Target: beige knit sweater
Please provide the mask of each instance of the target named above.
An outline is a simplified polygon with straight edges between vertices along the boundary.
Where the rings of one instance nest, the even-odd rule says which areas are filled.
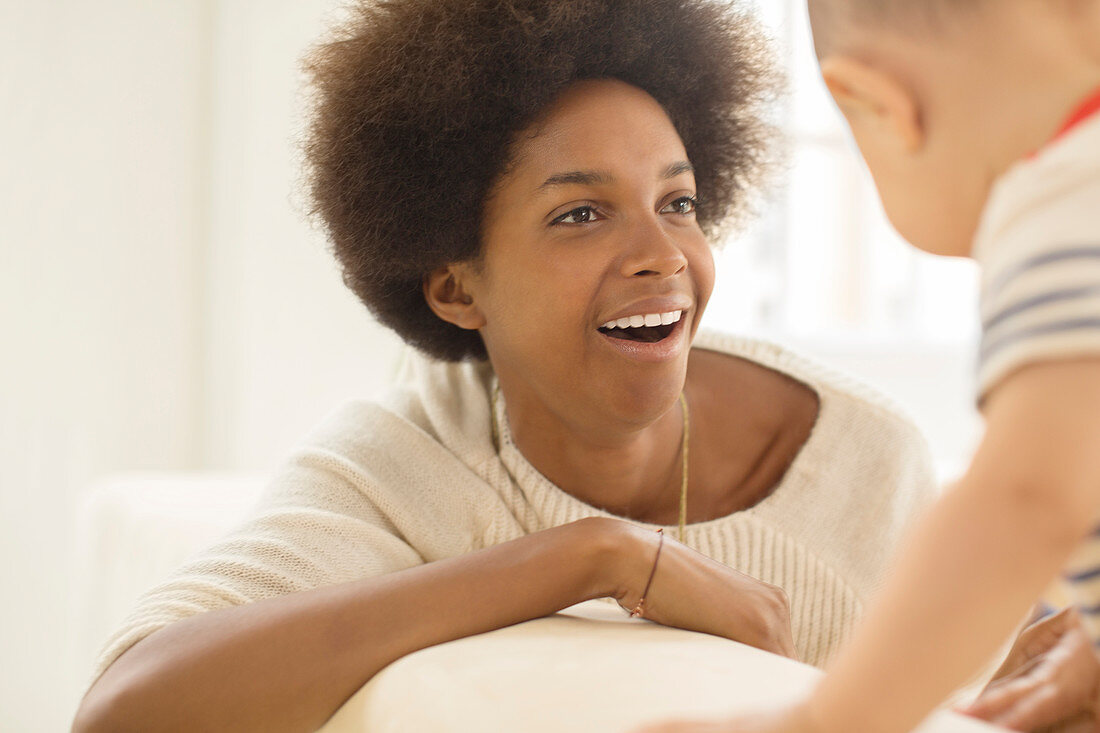
[[[499,452],[491,437],[490,392],[493,376],[487,364],[445,364],[414,356],[403,381],[383,404],[356,401],[336,411],[316,429],[273,479],[251,521],[187,563],[166,582],[149,591],[101,654],[97,674],[143,637],[175,621],[213,609],[390,572],[462,554],[585,517],[608,514],[574,499],[541,476],[515,448],[503,420]],[[916,429],[873,392],[771,344],[702,333],[694,346],[738,355],[791,376],[817,391],[821,411],[812,433],[774,493],[752,509],[686,527],[686,544],[743,572],[784,588],[791,599],[793,632],[800,658],[820,666],[846,637],[881,578],[902,527],[934,494],[933,474],[926,446]]]

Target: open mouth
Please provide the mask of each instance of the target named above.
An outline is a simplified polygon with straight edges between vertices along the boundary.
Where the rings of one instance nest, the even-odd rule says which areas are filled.
[[[607,322],[598,328],[600,332],[612,338],[647,343],[656,343],[670,336],[675,329],[682,316],[682,310],[677,310],[664,313],[639,315],[630,316]]]

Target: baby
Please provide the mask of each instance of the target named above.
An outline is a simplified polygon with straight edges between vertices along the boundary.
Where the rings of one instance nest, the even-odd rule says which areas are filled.
[[[822,77],[848,122],[894,227],[915,246],[936,254],[973,257],[981,266],[981,336],[977,400],[986,421],[986,433],[969,469],[914,528],[901,550],[890,577],[851,642],[843,649],[811,696],[800,704],[707,726],[671,725],[658,730],[906,732],[985,664],[1053,578],[1066,571],[1087,629],[1095,635],[1100,614],[1100,537],[1092,534],[1100,514],[1100,0],[808,0]],[[1081,675],[1053,679],[1045,699],[1086,683]],[[1095,679],[1072,694],[1095,699]]]

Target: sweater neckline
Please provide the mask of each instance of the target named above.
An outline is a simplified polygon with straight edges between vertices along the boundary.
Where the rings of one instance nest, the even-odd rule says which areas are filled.
[[[692,538],[707,531],[746,521],[796,498],[808,484],[809,470],[827,450],[823,445],[832,416],[831,398],[820,382],[807,369],[799,368],[798,359],[784,349],[766,342],[738,338],[724,334],[699,332],[692,346],[735,357],[745,358],[805,385],[817,395],[819,406],[818,417],[810,433],[781,478],[769,495],[752,506],[729,514],[700,522],[688,523],[684,530],[685,543],[692,544]],[[514,443],[507,419],[503,393],[491,403],[495,411],[495,422],[499,431],[497,448],[500,459],[511,478],[535,506],[560,505],[569,521],[591,516],[607,517],[628,521],[655,531],[660,528],[670,532],[677,528],[672,525],[659,525],[618,515],[583,501],[557,486],[534,467]],[[495,374],[489,393],[497,391]]]

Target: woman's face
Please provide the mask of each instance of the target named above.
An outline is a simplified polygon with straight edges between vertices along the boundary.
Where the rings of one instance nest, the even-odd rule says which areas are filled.
[[[662,107],[644,91],[617,80],[579,82],[567,89],[519,140],[510,166],[485,206],[482,261],[465,272],[465,286],[483,320],[479,330],[508,400],[510,416],[535,416],[533,411],[592,426],[611,420],[643,426],[671,408],[683,386],[689,349],[714,283],[713,255],[695,218],[695,180],[683,144]]]

